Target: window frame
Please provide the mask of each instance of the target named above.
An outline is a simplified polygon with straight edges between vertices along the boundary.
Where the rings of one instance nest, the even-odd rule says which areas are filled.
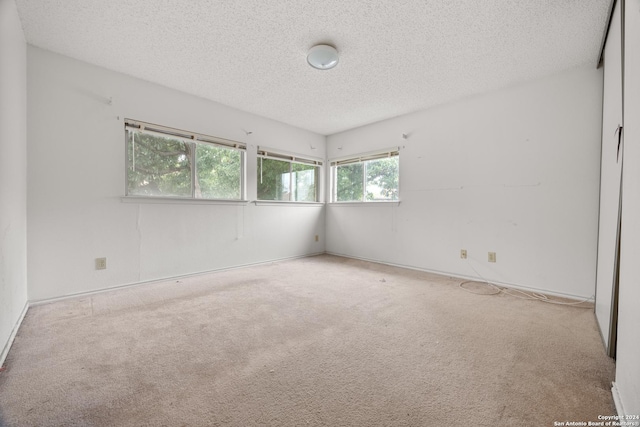
[[[400,147],[396,146],[391,148],[332,159],[328,161],[330,168],[330,195],[329,199],[331,204],[364,204],[387,203],[400,203]],[[366,179],[366,163],[373,160],[378,160],[393,157],[398,157],[398,197],[394,200],[367,200],[366,195],[367,182]],[[338,167],[358,163],[364,163],[362,180],[363,188],[363,196],[362,200],[337,201],[337,173]]]
[[[323,202],[321,200],[322,194],[322,176],[324,161],[318,158],[314,158],[310,156],[296,154],[266,147],[257,146],[256,166],[256,203],[261,204],[269,204],[273,203],[280,204],[307,204],[316,205]],[[291,174],[293,173],[292,168],[292,164],[300,164],[308,166],[312,166],[317,170],[314,176],[315,196],[315,201],[281,200],[260,199],[258,195],[258,186],[261,178],[262,168],[258,166],[257,162],[262,159],[266,159],[289,162],[290,186],[293,182]]]
[[[146,200],[158,202],[166,201],[179,202],[234,202],[246,203],[246,166],[247,156],[245,143],[204,134],[197,133],[131,119],[124,119],[125,159],[125,195],[123,199],[136,200]],[[182,141],[192,147],[189,161],[191,165],[190,178],[191,194],[187,196],[171,195],[151,195],[131,194],[129,190],[129,132],[139,132]],[[196,188],[195,183],[198,171],[197,166],[197,144],[208,146],[213,146],[240,152],[240,198],[234,199],[195,197]]]

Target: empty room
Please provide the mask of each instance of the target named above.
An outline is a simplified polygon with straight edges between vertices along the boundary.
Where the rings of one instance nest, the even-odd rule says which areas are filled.
[[[640,426],[640,56],[640,0],[474,1],[302,1],[0,0],[0,426]]]

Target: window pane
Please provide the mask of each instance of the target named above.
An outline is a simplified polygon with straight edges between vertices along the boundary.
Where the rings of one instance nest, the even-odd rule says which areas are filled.
[[[398,200],[398,182],[399,170],[398,172],[399,159],[398,155],[393,157],[367,161],[366,164],[366,197],[368,201],[391,200]]]
[[[364,163],[354,163],[336,167],[336,201],[363,201],[363,173]]]
[[[258,200],[281,200],[290,201],[290,186],[290,162],[264,158],[258,158],[258,177],[257,196]]]
[[[127,131],[128,147],[128,195],[191,197],[191,153],[192,145],[181,140],[137,132]]]
[[[295,201],[302,201],[313,202],[317,201],[316,192],[317,172],[318,168],[311,165],[292,163],[292,178],[294,183],[292,196],[290,200]]]
[[[209,199],[241,199],[241,170],[242,154],[240,151],[206,144],[196,144],[196,160],[195,197]]]

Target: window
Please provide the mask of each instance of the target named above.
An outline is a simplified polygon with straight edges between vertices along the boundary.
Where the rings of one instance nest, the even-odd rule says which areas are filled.
[[[311,202],[319,202],[319,172],[322,162],[315,160],[272,152],[259,147],[257,163],[257,196],[257,200],[282,201]]]
[[[127,196],[138,196],[230,200],[242,200],[244,196],[244,155],[246,147],[241,143],[130,120],[125,120],[125,127],[127,146]]]
[[[332,172],[332,202],[360,202],[393,201],[399,200],[399,153],[397,148],[388,151],[344,159],[331,162]]]

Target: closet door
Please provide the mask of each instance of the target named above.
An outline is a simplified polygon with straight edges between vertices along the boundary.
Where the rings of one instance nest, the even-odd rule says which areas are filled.
[[[624,152],[624,174],[620,278],[616,364],[616,376],[614,386],[614,398],[619,414],[640,414],[640,259],[640,71],[640,0],[627,0],[624,16],[625,23],[624,90],[625,143]]]
[[[609,355],[615,357],[618,255],[619,246],[618,235],[621,176],[621,162],[618,156],[618,147],[622,137],[620,128],[623,123],[623,114],[622,47],[621,1],[616,1],[604,51],[604,81],[603,104],[602,148],[601,157],[600,200],[598,251],[596,286],[595,311],[602,336]]]

